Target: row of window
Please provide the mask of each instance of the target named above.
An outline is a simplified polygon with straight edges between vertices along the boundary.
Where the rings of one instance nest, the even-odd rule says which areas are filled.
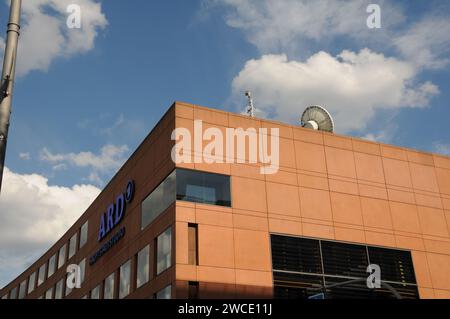
[[[88,221],[86,221],[79,230],[79,239],[78,236],[78,232],[73,235],[69,240],[69,242],[64,244],[53,256],[51,256],[47,262],[41,266],[27,278],[20,283],[18,287],[14,287],[10,292],[2,297],[2,299],[23,299],[28,294],[32,293],[36,288],[40,286],[58,270],[66,263],[66,261],[73,257],[78,249],[82,248],[87,243],[88,227]],[[84,259],[80,264],[82,268],[84,277],[85,261]]]
[[[135,269],[132,270],[132,263],[130,259],[120,266],[118,270],[109,275],[86,295],[81,299],[106,299],[125,298],[131,293],[131,282],[134,271],[136,274],[136,289],[147,283],[150,279],[150,245],[147,245],[138,252],[135,257],[136,263]],[[172,228],[170,227],[157,237],[154,244],[156,248],[155,255],[155,275],[157,276],[172,266]],[[73,290],[68,287],[66,282],[67,278],[64,278],[57,282],[55,286],[48,289],[41,299],[61,299],[63,296],[63,287],[65,283],[64,296],[68,296]],[[155,294],[154,298],[163,299],[171,297],[171,287],[169,286]],[[82,282],[84,282],[84,261],[83,259]]]

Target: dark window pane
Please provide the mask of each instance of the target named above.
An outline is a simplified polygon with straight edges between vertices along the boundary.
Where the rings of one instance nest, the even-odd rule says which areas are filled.
[[[381,269],[381,280],[400,282],[398,283],[416,283],[412,261],[410,252],[387,249],[383,248],[373,247],[368,247],[370,263],[379,265]]]
[[[181,169],[177,169],[176,173],[177,187],[177,200],[181,200],[201,203],[231,207],[230,182],[230,177],[223,175],[203,172]]]
[[[366,271],[368,264],[367,254],[365,246],[347,244],[334,242],[322,241],[322,254],[324,269],[324,273],[330,275],[338,275],[350,277],[356,277],[367,278],[368,274]]]
[[[317,240],[308,239],[284,236],[272,235],[271,238],[272,251],[273,269],[278,270],[282,270],[311,273],[322,273],[320,254],[319,241]]]
[[[323,284],[323,277],[318,275],[308,275],[298,274],[279,272],[274,271],[274,298],[279,299],[307,299],[308,297],[322,292]]]

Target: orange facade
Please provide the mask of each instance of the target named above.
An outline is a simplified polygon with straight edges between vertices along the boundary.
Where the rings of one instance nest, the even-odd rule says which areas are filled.
[[[124,187],[130,178],[137,184],[135,197],[122,222],[127,229],[125,237],[93,266],[87,266],[85,284],[68,297],[79,298],[85,295],[107,276],[131,257],[131,266],[135,267],[135,254],[168,227],[172,225],[172,266],[162,274],[151,276],[149,283],[137,289],[133,276],[130,298],[148,298],[171,282],[173,298],[184,298],[188,296],[189,282],[199,282],[200,297],[272,297],[273,283],[270,234],[283,234],[402,249],[411,251],[420,298],[450,298],[450,158],[442,156],[303,128],[178,102],[173,106],[85,213],[51,249],[19,277],[0,291],[2,296],[24,280],[55,253],[88,219],[89,227],[87,244],[77,251],[72,261],[78,263],[82,258],[91,256],[100,246],[97,240],[100,214]],[[183,163],[175,165],[171,159],[170,152],[175,143],[170,137],[174,128],[186,128],[193,131],[194,120],[202,120],[204,129],[214,127],[225,132],[226,128],[279,128],[280,165],[278,173],[269,175],[260,174],[260,163]],[[148,227],[142,230],[140,226],[141,201],[176,167],[230,175],[232,206],[225,207],[181,201],[176,201]],[[197,225],[198,261],[193,265],[189,260],[188,227],[191,223]],[[28,298],[37,298],[65,274],[63,267],[30,294]]]

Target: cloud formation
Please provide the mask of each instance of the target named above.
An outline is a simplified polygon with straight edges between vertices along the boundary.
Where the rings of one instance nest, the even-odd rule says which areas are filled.
[[[439,92],[438,88],[433,84],[429,82],[414,84],[415,68],[409,63],[393,58],[387,58],[382,54],[378,54],[368,49],[364,49],[359,52],[344,51],[335,57],[325,52],[320,52],[312,56],[304,62],[287,59],[287,55],[265,55],[260,58],[248,61],[242,70],[233,80],[232,87],[234,96],[239,97],[243,88],[250,88],[254,93],[256,106],[267,115],[272,116],[291,123],[297,121],[305,106],[318,104],[325,105],[333,115],[339,132],[345,132],[364,129],[366,124],[372,117],[377,109],[397,109],[403,107],[427,107],[431,98]]]
[[[0,233],[0,287],[18,275],[67,231],[70,226],[80,217],[101,191],[97,187],[90,185],[75,185],[71,187],[62,187],[49,184],[46,177],[36,174],[18,174],[5,167],[2,191],[0,198],[0,205],[1,209],[0,222],[2,229]]]
[[[101,147],[99,154],[95,154],[91,152],[82,152],[76,153],[72,152],[68,153],[53,153],[46,148],[42,149],[40,156],[40,160],[54,165],[52,169],[56,170],[67,169],[68,165],[72,166],[92,169],[89,175],[86,179],[91,182],[95,182],[98,186],[103,183],[99,175],[100,174],[110,173],[116,171],[125,161],[129,152],[129,149],[127,145],[116,146],[116,145],[109,144]]]
[[[22,29],[19,44],[17,68],[17,75],[24,75],[33,70],[47,71],[52,62],[57,58],[63,57],[67,58],[77,54],[83,54],[93,49],[95,39],[98,35],[99,31],[105,28],[108,23],[106,18],[102,11],[100,3],[95,0],[33,0],[33,1],[22,1]],[[67,8],[69,4],[78,4],[81,8],[81,20],[82,24],[80,29],[69,29],[66,24],[68,15]],[[3,48],[0,43],[0,50]]]

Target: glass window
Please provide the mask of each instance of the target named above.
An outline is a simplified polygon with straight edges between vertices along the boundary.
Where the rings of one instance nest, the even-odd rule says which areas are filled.
[[[119,298],[121,299],[125,297],[130,293],[131,273],[131,269],[130,260],[127,261],[127,262],[123,264],[120,268],[120,279],[119,294]]]
[[[158,236],[157,241],[157,275],[158,275],[165,270],[171,266],[171,253],[172,235],[172,231],[169,227],[167,230]]]
[[[36,272],[35,272],[31,274],[29,278],[28,289],[28,294],[32,292],[33,290],[34,292],[36,277]]]
[[[52,287],[48,289],[45,294],[45,299],[52,299],[53,291],[53,287]]]
[[[66,275],[65,280],[66,284],[65,285],[65,296],[68,296],[72,291],[72,287],[71,289],[67,283],[68,275]]]
[[[82,226],[80,232],[80,239],[79,248],[83,247],[86,243],[87,242],[88,228],[88,221],[86,221]]]
[[[183,169],[177,169],[176,172],[177,196],[177,200],[181,200],[201,203],[231,207],[230,182],[230,177],[225,175],[216,174]]]
[[[8,295],[6,294],[2,296],[1,299],[8,299]]]
[[[171,285],[168,285],[168,286],[156,293],[156,299],[171,299]]]
[[[77,233],[75,233],[70,239],[69,244],[69,248],[68,259],[75,255],[76,249],[77,237]]]
[[[111,273],[105,280],[104,287],[104,299],[113,299],[114,297],[114,277],[115,273]]]
[[[84,295],[84,296],[80,298],[82,299],[88,299],[87,296],[88,295]]]
[[[17,299],[17,287],[14,287],[10,292],[10,299]]]
[[[49,259],[48,268],[49,266],[48,270],[48,274],[47,276],[49,277],[54,274],[56,265],[56,254],[54,255]]]
[[[176,197],[175,170],[159,185],[152,192],[142,203],[141,225],[141,229],[143,229],[159,216],[163,212],[174,202]]]
[[[67,244],[65,244],[60,248],[58,258],[58,269],[62,267],[64,265],[66,256],[66,248]]]
[[[90,299],[99,299],[100,297],[100,290],[101,284],[97,285],[91,292],[91,294]]]
[[[38,285],[39,286],[45,281],[46,269],[47,264],[42,265],[39,269],[38,282],[37,286]]]
[[[57,283],[55,287],[55,299],[62,299],[63,295],[63,289],[64,277],[57,282]]]
[[[19,294],[18,298],[21,299],[23,299],[25,297],[26,293],[26,279],[22,281],[19,286]]]
[[[148,245],[142,249],[138,254],[137,259],[137,288],[141,287],[144,284],[148,282],[149,278],[149,258],[150,246]]]
[[[80,284],[83,284],[85,277],[85,272],[86,260],[85,258],[79,263],[80,271]]]

